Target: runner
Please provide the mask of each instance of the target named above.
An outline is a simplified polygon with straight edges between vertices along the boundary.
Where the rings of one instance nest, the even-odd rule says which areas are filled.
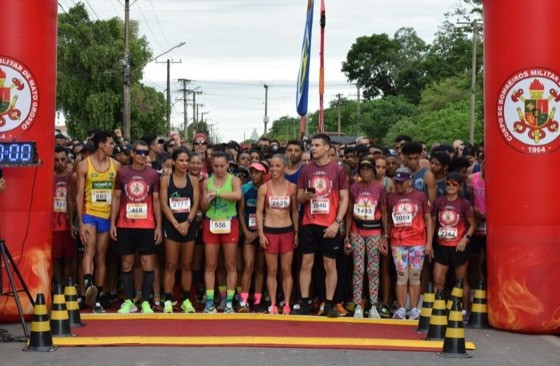
[[[298,140],[291,140],[287,142],[286,151],[286,155],[289,161],[289,165],[285,168],[285,178],[293,184],[297,184],[297,181],[302,170],[305,165],[302,162],[303,148],[301,144]]]
[[[432,153],[431,162],[431,170],[434,175],[436,181],[437,189],[437,197],[440,197],[446,194],[446,176],[448,173],[450,158],[446,152],[438,150]]]
[[[134,295],[133,275],[132,271],[135,252],[138,251],[141,257],[141,265],[143,270],[142,293],[143,301],[141,305],[141,313],[154,313],[148,300],[152,294],[154,282],[154,271],[157,261],[158,245],[162,242],[161,209],[159,197],[159,176],[156,171],[148,165],[147,160],[149,152],[148,144],[144,141],[137,141],[132,145],[131,154],[133,163],[118,171],[111,207],[111,238],[117,241],[117,251],[121,258],[121,279],[126,297],[118,313],[129,313],[136,312],[137,308],[133,301]]]
[[[207,301],[204,313],[216,313],[214,302],[215,273],[217,267],[219,248],[223,248],[226,271],[227,271],[226,313],[234,313],[232,302],[237,282],[236,261],[236,252],[239,233],[239,227],[236,209],[236,202],[242,199],[241,185],[239,178],[227,173],[228,163],[227,156],[224,152],[215,151],[212,158],[213,175],[204,183],[202,195],[201,208],[206,217],[203,224],[203,238],[205,245],[205,280]]]
[[[62,146],[56,145],[55,150],[54,194],[53,229],[52,251],[53,265],[53,278],[55,284],[64,284],[64,279],[73,276],[74,270],[74,261],[75,257],[72,227],[72,219],[74,216],[74,207],[73,200],[68,198],[72,196],[71,187],[74,185],[72,172],[68,172],[66,150]]]
[[[302,302],[300,308],[294,308],[294,313],[303,314],[309,314],[309,289],[311,281],[311,272],[313,265],[315,252],[320,252],[323,256],[323,263],[326,271],[325,282],[326,287],[325,306],[325,314],[330,317],[335,317],[339,314],[334,310],[333,299],[337,281],[336,256],[340,248],[340,239],[339,232],[342,221],[346,213],[348,202],[348,177],[342,166],[329,160],[328,151],[331,143],[328,135],[322,134],[316,134],[312,139],[312,150],[315,160],[308,164],[300,175],[298,182],[298,202],[304,206],[304,213],[299,240],[299,247],[303,255],[302,266],[300,272],[300,289],[302,297]]]
[[[437,197],[437,190],[435,178],[432,172],[428,168],[419,166],[422,152],[422,145],[418,142],[406,142],[402,147],[402,152],[404,159],[404,165],[412,171],[413,175],[413,188],[426,193],[432,205]]]
[[[388,208],[391,213],[391,233],[390,237],[392,254],[397,273],[396,295],[399,308],[394,314],[393,319],[406,319],[406,299],[409,294],[412,308],[410,312],[410,319],[418,319],[420,315],[419,309],[417,308],[421,291],[420,278],[425,255],[429,258],[433,257],[432,240],[432,227],[431,206],[425,193],[414,189],[412,185],[413,174],[409,168],[400,167],[393,178],[396,186],[396,192],[389,194],[387,200]]]
[[[80,238],[85,247],[83,264],[86,304],[93,307],[93,312],[105,312],[100,302],[106,274],[106,256],[109,238],[111,203],[116,175],[121,165],[111,158],[115,144],[110,132],[97,132],[92,139],[95,150],[93,154],[78,164],[77,169],[76,196],[76,206],[78,218]],[[95,283],[94,280],[94,258],[95,260]]]
[[[363,159],[358,163],[360,181],[353,184],[350,188],[348,211],[346,218],[346,227],[350,228],[346,238],[346,243],[351,243],[353,262],[353,299],[355,306],[354,317],[363,318],[364,304],[362,297],[363,286],[365,271],[368,276],[369,296],[371,307],[369,313],[370,318],[381,318],[377,308],[378,302],[380,254],[387,255],[388,222],[387,217],[386,192],[385,187],[375,180],[374,165],[371,160]]]
[[[239,202],[238,209],[238,216],[243,219],[239,221],[243,234],[242,238],[243,242],[242,248],[243,254],[243,268],[241,280],[241,288],[240,295],[241,299],[239,312],[244,313],[249,312],[249,306],[248,301],[251,284],[251,280],[256,267],[254,290],[255,307],[261,303],[262,293],[264,282],[264,254],[258,245],[259,239],[257,228],[257,197],[259,188],[264,182],[264,177],[268,172],[264,165],[260,163],[252,163],[249,169],[251,181],[242,186],[243,199]]]
[[[169,176],[161,177],[160,198],[163,215],[163,232],[165,247],[164,293],[165,299],[163,313],[173,313],[173,289],[175,282],[175,275],[180,260],[181,266],[181,275],[182,297],[181,309],[188,314],[196,312],[190,300],[193,277],[192,268],[197,226],[195,221],[199,205],[199,183],[198,179],[187,174],[189,163],[189,154],[187,148],[181,147],[173,152],[172,156],[174,163],[173,173]]]
[[[296,197],[297,190],[295,184],[289,182],[285,177],[285,170],[287,163],[285,155],[276,154],[271,160],[270,173],[272,179],[259,188],[256,214],[257,218],[258,234],[261,247],[265,250],[267,269],[267,287],[270,298],[271,304],[268,310],[269,314],[278,314],[277,297],[277,281],[278,257],[280,253],[280,263],[282,274],[282,287],[285,302],[281,314],[288,315],[291,309],[290,304],[293,285],[292,270],[293,252],[299,243],[297,237],[299,222],[299,215]],[[263,210],[265,214],[263,219]]]
[[[432,219],[435,224],[433,229],[437,234],[437,242],[434,248],[434,286],[436,290],[444,290],[447,272],[450,266],[454,268],[455,278],[463,280],[463,302],[462,313],[464,322],[468,321],[467,312],[470,299],[470,287],[467,278],[467,273],[470,250],[469,244],[476,227],[476,223],[471,204],[465,199],[459,196],[459,190],[463,182],[462,175],[453,171],[446,176],[447,194],[437,199],[434,205]]]
[[[471,286],[477,286],[480,281],[486,279],[486,269],[484,264],[486,253],[486,214],[485,191],[485,164],[483,155],[479,157],[480,171],[474,174],[469,177],[468,186],[470,201],[474,208],[474,213],[476,220],[476,229],[470,243],[471,255],[469,262],[469,281]]]

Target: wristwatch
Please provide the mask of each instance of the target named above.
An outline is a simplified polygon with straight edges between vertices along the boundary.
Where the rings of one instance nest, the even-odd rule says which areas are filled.
[[[190,224],[192,224],[194,220],[191,218],[187,218],[187,222]]]
[[[465,235],[465,237],[466,237],[468,241],[470,241],[472,237],[471,235]]]
[[[342,220],[337,218],[336,220],[335,218],[335,222],[340,225],[341,223],[342,225]]]

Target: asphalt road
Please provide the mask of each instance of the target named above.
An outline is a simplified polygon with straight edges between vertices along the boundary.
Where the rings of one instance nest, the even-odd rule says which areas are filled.
[[[466,339],[475,342],[477,349],[469,352],[471,359],[444,359],[430,352],[376,351],[355,351],[320,349],[245,348],[183,347],[89,347],[61,348],[51,353],[23,352],[24,343],[0,343],[0,365],[8,366],[31,365],[35,366],[46,365],[166,365],[218,365],[269,366],[276,365],[287,366],[306,365],[390,365],[394,366],[427,365],[547,365],[556,366],[560,365],[560,336],[539,336],[510,333],[493,330],[476,330],[466,329]],[[14,335],[20,335],[24,333],[19,324],[0,325]]]

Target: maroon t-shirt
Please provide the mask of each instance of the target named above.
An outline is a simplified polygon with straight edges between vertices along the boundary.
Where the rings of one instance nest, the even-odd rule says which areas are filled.
[[[427,195],[422,191],[414,190],[408,193],[402,194],[396,192],[389,194],[387,199],[388,209],[392,224],[391,231],[391,245],[400,246],[416,246],[425,245],[427,240],[426,226],[424,216],[426,213],[431,214],[431,207]]]
[[[304,204],[303,225],[313,224],[328,227],[335,221],[338,212],[340,196],[339,191],[350,187],[347,175],[343,167],[333,161],[323,166],[318,165],[314,160],[306,165],[299,177],[297,184],[298,189],[315,188],[315,192],[316,198]]]
[[[386,205],[386,191],[384,186],[378,182],[374,181],[367,185],[362,182],[357,182],[351,185],[349,192],[349,199],[351,204],[353,204],[352,214],[353,220],[361,220],[368,221],[381,220],[381,205]],[[353,222],[352,227],[352,232],[364,236],[369,236],[380,235],[382,228],[369,230],[359,229]]]
[[[465,235],[468,229],[468,224],[467,219],[473,216],[473,210],[471,204],[466,199],[459,197],[453,201],[449,201],[446,196],[441,196],[435,201],[433,211],[433,216],[435,216],[437,221],[436,232],[438,243],[443,246],[455,247]]]
[[[118,171],[115,183],[115,190],[122,190],[118,218],[116,226],[120,228],[131,228],[154,229],[156,225],[153,207],[153,193],[159,193],[159,176],[155,170],[148,166],[142,170],[135,170],[130,165],[124,167]]]

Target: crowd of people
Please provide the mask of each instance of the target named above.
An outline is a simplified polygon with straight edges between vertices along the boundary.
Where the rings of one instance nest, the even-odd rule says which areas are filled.
[[[62,283],[68,276],[80,278],[81,305],[99,313],[119,305],[118,312],[203,312],[291,314],[408,319],[419,319],[422,295],[431,281],[437,290],[447,290],[458,278],[463,280],[463,315],[466,322],[470,305],[470,288],[485,277],[485,196],[483,144],[475,147],[459,140],[430,146],[404,135],[398,136],[394,146],[384,147],[362,136],[353,144],[335,144],[327,134],[317,134],[303,141],[293,140],[282,143],[264,137],[251,146],[232,142],[211,145],[205,133],[197,133],[191,143],[149,135],[136,141],[125,141],[119,129],[112,132],[94,131],[86,142],[56,134],[53,245],[53,282]]]

